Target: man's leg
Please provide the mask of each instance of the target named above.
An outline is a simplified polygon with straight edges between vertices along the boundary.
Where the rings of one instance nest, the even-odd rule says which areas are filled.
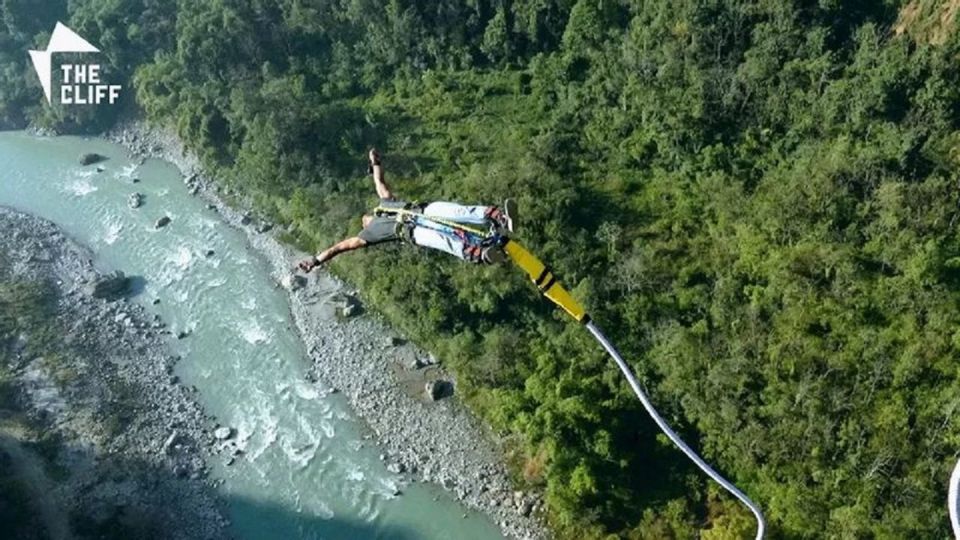
[[[386,182],[379,152],[375,149],[371,149],[368,156],[370,164],[370,172],[373,177],[375,188],[379,198],[383,200],[389,200],[393,199],[393,194],[389,186]]]
[[[462,224],[493,225],[513,232],[515,218],[511,217],[516,215],[516,203],[511,199],[507,199],[506,208],[502,208],[494,206],[470,205],[465,205],[449,202],[435,202],[426,206],[423,212],[425,216],[443,219]]]
[[[423,247],[433,248],[450,254],[460,259],[475,263],[497,264],[503,262],[505,258],[502,248],[497,245],[484,245],[476,243],[468,242],[456,234],[443,232],[424,227],[415,227],[412,233],[414,244]]]
[[[464,259],[464,240],[452,234],[448,234],[438,231],[418,226],[414,228],[412,235],[414,243],[419,246],[440,250],[450,254],[460,259]]]
[[[426,217],[434,217],[449,220],[457,223],[470,224],[484,224],[488,223],[488,214],[492,208],[488,206],[470,206],[449,202],[436,202],[428,204],[425,208],[423,212]]]

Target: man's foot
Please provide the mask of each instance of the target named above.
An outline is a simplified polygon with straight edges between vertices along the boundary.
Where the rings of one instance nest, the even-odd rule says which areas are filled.
[[[368,156],[369,161],[368,170],[367,169],[368,174],[373,174],[374,166],[381,166],[381,160],[379,152],[374,148],[369,151]]]
[[[504,203],[501,214],[501,225],[507,230],[512,233],[518,224],[518,206],[516,201],[510,197],[504,201]]]

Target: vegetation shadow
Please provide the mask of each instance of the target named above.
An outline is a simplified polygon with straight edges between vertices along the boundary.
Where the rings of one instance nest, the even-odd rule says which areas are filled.
[[[182,474],[176,474],[174,459],[162,466],[133,457],[108,456],[56,436],[44,436],[39,440],[21,440],[0,431],[0,517],[5,518],[5,537],[28,540],[47,538],[52,529],[78,538],[159,540],[174,537],[219,538],[247,538],[261,540],[302,538],[416,540],[416,532],[402,527],[377,525],[339,517],[327,518],[240,496],[226,495],[207,484],[189,480]],[[211,512],[198,511],[191,505],[204,500],[213,503],[230,522],[221,536],[215,536]],[[61,496],[51,499],[44,493],[64,484],[75,485],[69,502]],[[95,469],[78,473],[68,464],[88,463]]]

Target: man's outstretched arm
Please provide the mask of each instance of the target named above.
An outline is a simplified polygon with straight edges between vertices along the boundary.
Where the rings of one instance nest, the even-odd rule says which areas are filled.
[[[366,246],[367,242],[358,237],[353,237],[341,241],[327,249],[323,251],[315,257],[300,262],[299,266],[303,271],[308,272],[332,259],[340,254],[362,248]]]
[[[379,152],[375,149],[371,149],[369,153],[370,168],[373,178],[378,197],[382,199],[392,199],[393,197],[392,192],[385,180]]]

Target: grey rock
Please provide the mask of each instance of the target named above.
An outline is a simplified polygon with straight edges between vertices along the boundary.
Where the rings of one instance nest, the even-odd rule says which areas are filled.
[[[170,224],[172,219],[168,216],[164,216],[157,220],[155,224],[155,228],[159,229],[164,227]]]
[[[128,198],[128,207],[135,209],[141,207],[143,202],[143,196],[139,193],[132,193]]]
[[[453,394],[453,386],[451,382],[440,380],[434,380],[432,381],[428,381],[425,385],[425,390],[427,397],[433,401],[437,401]]]
[[[130,279],[125,276],[123,272],[119,271],[101,277],[88,286],[87,291],[90,296],[101,299],[114,300],[122,296],[129,291],[130,285]]]
[[[96,153],[85,153],[80,155],[79,161],[81,165],[85,166],[101,162],[106,160],[106,157]]]
[[[402,474],[405,470],[405,466],[401,463],[391,463],[387,465],[386,469],[390,472],[394,474]]]
[[[281,283],[286,290],[295,291],[304,288],[307,284],[307,278],[298,274],[288,274],[281,279]]]
[[[355,300],[350,296],[346,294],[342,293],[338,293],[331,295],[328,301],[334,307],[342,309],[355,302]]]
[[[214,437],[218,440],[227,440],[231,438],[234,434],[234,429],[225,426],[217,428],[214,432]]]

